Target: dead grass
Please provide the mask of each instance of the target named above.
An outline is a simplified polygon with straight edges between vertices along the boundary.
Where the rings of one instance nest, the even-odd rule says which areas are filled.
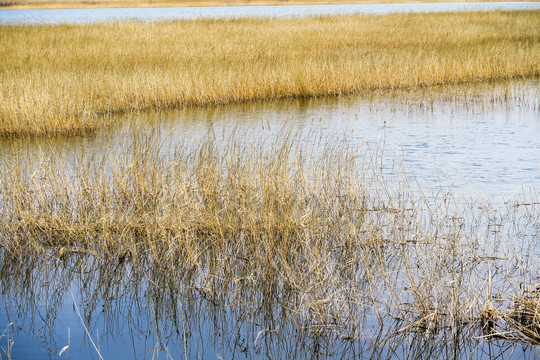
[[[290,97],[321,96],[370,92],[374,90],[419,87],[446,84],[459,84],[511,78],[537,78],[540,74],[539,11],[512,12],[417,14],[396,14],[384,16],[323,17],[303,19],[256,19],[175,21],[158,23],[126,22],[86,25],[1,25],[0,54],[0,135],[56,134],[69,135],[88,133],[111,123],[111,115],[133,110],[195,106]]]
[[[317,336],[336,335],[354,340],[364,335],[363,320],[369,315],[384,324],[396,318],[400,326],[395,333],[447,334],[479,324],[488,337],[504,335],[510,341],[538,342],[538,294],[532,285],[538,273],[538,223],[540,208],[537,194],[529,201],[509,202],[502,206],[459,198],[448,192],[428,199],[405,177],[390,185],[377,171],[377,159],[359,163],[362,153],[344,138],[321,139],[315,133],[305,137],[287,131],[276,138],[245,139],[240,133],[221,141],[210,135],[201,141],[179,140],[174,148],[165,148],[154,136],[135,132],[107,152],[82,147],[66,156],[25,154],[24,147],[4,156],[0,171],[0,242],[4,272],[33,253],[39,258],[67,263],[74,258],[94,258],[104,277],[140,276],[160,286],[173,286],[172,294],[190,290],[213,305],[239,309],[242,313],[258,312],[266,306],[281,308],[298,329]],[[95,282],[95,272],[87,272]]]

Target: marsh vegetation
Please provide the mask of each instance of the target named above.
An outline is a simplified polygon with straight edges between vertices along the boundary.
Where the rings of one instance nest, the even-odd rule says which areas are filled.
[[[0,174],[0,238],[2,242],[2,266],[4,295],[24,289],[28,295],[13,305],[24,309],[38,292],[51,304],[52,313],[75,282],[86,305],[84,321],[90,323],[96,307],[102,300],[112,315],[135,306],[152,311],[153,324],[146,324],[155,337],[166,336],[178,353],[197,354],[197,318],[194,313],[223,319],[220,341],[231,347],[229,326],[240,326],[233,351],[264,351],[279,357],[281,339],[290,332],[301,342],[288,344],[300,354],[314,354],[323,346],[336,351],[380,351],[383,358],[387,351],[406,351],[388,343],[389,339],[438,339],[438,344],[418,350],[474,353],[489,341],[538,345],[540,328],[538,278],[540,201],[535,189],[502,205],[454,196],[451,191],[427,198],[411,178],[389,183],[378,172],[377,158],[363,162],[358,149],[345,136],[325,140],[313,133],[303,137],[287,130],[275,138],[246,139],[240,132],[228,138],[182,139],[171,148],[156,140],[158,136],[132,130],[119,148],[104,152],[84,148],[66,159],[58,156],[27,157],[22,149],[3,158]],[[454,338],[460,347],[440,347]],[[374,340],[370,335],[374,330],[380,335]],[[177,332],[167,331],[173,323]]]
[[[257,123],[257,132],[232,123],[217,127],[210,116],[221,105],[281,98],[301,98],[364,93],[373,113],[385,108],[386,114],[438,111],[441,107],[452,116],[459,112],[507,111],[514,106],[537,119],[540,110],[537,83],[540,72],[540,18],[538,11],[515,12],[420,14],[282,19],[195,20],[152,23],[124,22],[88,25],[0,25],[0,68],[0,287],[8,324],[0,339],[4,354],[17,353],[19,324],[27,321],[53,359],[68,343],[55,343],[56,322],[69,305],[78,314],[75,322],[84,325],[87,348],[106,357],[125,356],[126,347],[106,346],[99,340],[123,337],[127,327],[134,356],[186,358],[221,356],[322,358],[373,357],[506,357],[518,350],[534,358],[540,343],[540,196],[536,187],[523,185],[513,197],[465,196],[448,187],[432,188],[403,169],[402,158],[391,159],[392,177],[385,173],[385,135],[373,144],[337,130],[324,133],[293,118],[277,132],[264,132],[270,121]],[[164,133],[160,122],[145,121],[150,109],[176,119],[167,109],[205,113],[209,117],[202,137],[188,132]],[[506,84],[493,81],[518,78],[528,81]],[[332,121],[321,116],[317,123],[332,126]],[[67,355],[77,356],[75,345]]]
[[[321,96],[371,92],[375,90],[418,87],[447,84],[459,84],[513,78],[538,78],[540,51],[538,11],[419,14],[394,14],[383,16],[353,16],[294,19],[267,19],[197,20],[150,23],[132,21],[100,24],[74,25],[0,25],[0,123],[0,135],[85,134],[112,123],[111,115],[135,110],[173,108],[291,97]]]

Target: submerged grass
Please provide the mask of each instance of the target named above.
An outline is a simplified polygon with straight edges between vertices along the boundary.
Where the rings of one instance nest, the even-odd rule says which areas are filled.
[[[191,20],[150,23],[132,21],[100,24],[68,25],[0,25],[0,135],[51,134],[71,135],[91,132],[112,122],[112,114],[141,109],[183,107],[289,97],[319,96],[369,92],[375,90],[476,82],[519,77],[537,79],[540,74],[540,11],[421,14],[393,14],[382,16],[349,16],[284,19]]]
[[[448,340],[458,330],[476,336],[537,344],[539,335],[538,318],[539,223],[540,203],[534,192],[530,201],[516,199],[501,206],[458,198],[447,192],[431,198],[423,197],[406,177],[390,185],[378,173],[377,160],[359,163],[359,151],[345,139],[286,133],[275,138],[243,141],[240,133],[221,141],[210,135],[202,140],[181,142],[174,148],[164,148],[155,136],[134,133],[123,145],[104,153],[82,148],[70,158],[26,156],[23,150],[3,157],[0,171],[0,237],[2,269],[9,274],[36,253],[60,267],[74,259],[87,256],[97,263],[79,272],[92,276],[132,277],[129,291],[141,291],[145,280],[163,297],[171,296],[172,303],[180,293],[194,294],[217,307],[236,309],[245,318],[281,314],[293,327],[316,337],[335,336],[345,340],[365,337],[365,316],[380,320],[381,330],[392,319],[400,325],[392,328],[393,334],[420,333]],[[275,330],[269,325],[250,342]],[[28,272],[17,271],[23,278]]]

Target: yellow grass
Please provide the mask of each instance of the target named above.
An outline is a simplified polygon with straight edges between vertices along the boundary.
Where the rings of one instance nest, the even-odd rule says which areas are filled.
[[[285,19],[196,20],[147,23],[137,21],[80,25],[1,25],[0,31],[0,135],[41,134],[81,134],[110,123],[109,115],[132,110],[179,107],[288,97],[333,95],[367,92],[377,89],[403,88],[441,84],[474,82],[517,77],[537,78],[540,74],[540,11],[415,14],[395,14],[383,16],[352,16]]]
[[[113,8],[136,7],[182,7],[205,6],[232,6],[275,5],[304,5],[343,4],[365,4],[388,3],[426,3],[449,2],[478,2],[478,0],[371,0],[160,0],[156,1],[150,0],[66,0],[3,0],[0,5],[6,9],[48,9],[71,8]],[[487,2],[502,1],[500,0],[488,0]],[[501,0],[504,2],[509,2],[512,0]],[[529,2],[535,2],[539,0],[533,0]]]
[[[224,308],[238,307],[243,315],[262,310],[261,302],[288,299],[270,308],[288,312],[287,318],[305,331],[355,339],[363,335],[362,323],[367,311],[382,322],[401,320],[395,334],[412,332],[453,334],[467,324],[482,324],[487,336],[503,335],[510,340],[538,343],[540,336],[538,290],[534,282],[538,273],[538,222],[540,211],[537,191],[528,199],[508,203],[506,210],[488,202],[470,202],[449,192],[427,199],[406,176],[391,183],[386,182],[377,165],[377,153],[371,158],[344,138],[284,133],[275,139],[263,136],[256,141],[238,133],[222,140],[209,136],[201,140],[176,139],[174,148],[169,148],[156,136],[128,131],[121,141],[96,148],[84,143],[66,157],[59,154],[36,154],[32,146],[22,146],[4,155],[0,167],[0,232],[1,268],[14,278],[53,269],[56,282],[57,267],[73,266],[70,275],[87,273],[94,281],[105,273],[128,277],[139,273],[166,295],[194,291]],[[80,258],[94,259],[101,265],[82,272]],[[36,272],[33,258],[45,261]],[[129,286],[140,285],[140,277]],[[33,271],[20,271],[27,266]]]

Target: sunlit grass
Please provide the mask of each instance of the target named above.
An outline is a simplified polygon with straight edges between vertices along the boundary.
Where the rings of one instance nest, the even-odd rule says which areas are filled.
[[[516,11],[512,12],[441,13],[437,14],[395,14],[383,16],[322,17],[303,19],[192,20],[149,23],[132,21],[115,23],[78,25],[0,25],[0,135],[84,134],[111,123],[110,115],[132,110],[194,106],[289,97],[320,96],[370,92],[374,90],[476,82],[510,78],[537,78],[540,74],[540,11]]]
[[[109,152],[82,147],[66,159],[59,156],[28,157],[23,148],[3,157],[0,174],[0,245],[6,270],[33,254],[53,262],[85,257],[98,261],[100,270],[122,276],[121,268],[128,266],[125,274],[159,274],[161,287],[175,284],[177,291],[193,291],[214,304],[239,308],[248,313],[260,307],[260,301],[285,298],[288,316],[302,331],[357,339],[363,335],[362,323],[367,315],[382,322],[399,321],[398,333],[418,332],[435,335],[465,328],[472,334],[538,344],[538,294],[536,286],[538,270],[538,222],[540,210],[537,193],[499,205],[488,201],[466,200],[449,192],[426,198],[411,179],[404,176],[389,184],[381,175],[376,158],[363,160],[362,151],[345,138],[286,132],[275,138],[246,139],[241,133],[222,140],[209,136],[202,140],[181,140],[172,148],[165,147],[155,136],[134,132]]]

